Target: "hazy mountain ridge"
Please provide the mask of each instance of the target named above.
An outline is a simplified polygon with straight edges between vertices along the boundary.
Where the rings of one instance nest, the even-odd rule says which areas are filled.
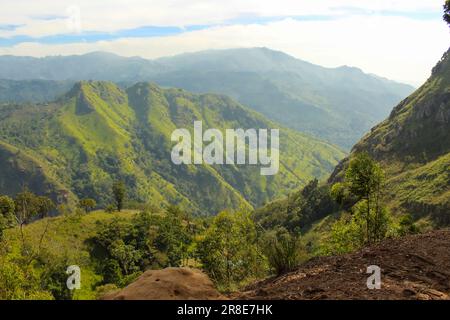
[[[139,81],[154,81],[163,86],[178,87],[199,93],[211,92],[228,95],[247,106],[288,127],[309,133],[338,145],[349,148],[373,125],[387,116],[393,105],[412,92],[413,88],[409,86],[364,73],[360,69],[351,67],[325,68],[300,60],[283,53],[264,48],[213,50],[151,60],[139,58],[126,58],[107,53],[97,52],[79,56],[59,56],[40,58],[4,56],[0,57],[0,74],[6,79],[89,80],[107,80],[132,84]]]

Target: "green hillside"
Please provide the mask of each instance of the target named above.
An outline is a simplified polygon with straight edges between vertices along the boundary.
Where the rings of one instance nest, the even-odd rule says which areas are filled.
[[[383,190],[384,202],[395,217],[400,217],[404,214],[410,214],[415,221],[420,220],[428,226],[440,227],[450,224],[450,56],[448,51],[433,70],[432,75],[425,84],[394,108],[389,118],[377,125],[353,147],[351,154],[339,163],[326,184],[312,183],[301,189],[256,209],[255,218],[263,227],[270,229],[282,226],[291,231],[301,231],[305,234],[304,241],[312,246],[311,251],[316,252],[316,247],[330,232],[331,227],[343,208],[335,203],[330,195],[331,187],[334,183],[342,181],[351,157],[365,151],[381,165],[385,173],[386,179]]]
[[[111,82],[78,82],[63,98],[55,102],[35,105],[5,105],[0,108],[0,140],[5,145],[20,149],[20,154],[32,163],[22,168],[26,172],[17,179],[9,179],[13,175],[18,175],[16,166],[9,166],[0,176],[0,193],[10,194],[27,184],[36,193],[52,194],[54,188],[43,188],[32,183],[30,173],[37,167],[42,175],[72,193],[74,197],[93,197],[103,206],[111,202],[111,182],[119,179],[124,180],[127,186],[129,200],[141,203],[151,203],[160,207],[170,204],[177,204],[196,213],[208,214],[215,213],[225,208],[237,208],[241,206],[258,206],[305,184],[314,177],[324,179],[344,154],[339,148],[313,138],[284,128],[245,108],[228,97],[211,94],[194,94],[178,89],[163,89],[150,83],[139,83],[124,91]],[[176,166],[171,162],[170,155],[174,144],[170,140],[171,132],[178,127],[192,130],[194,120],[202,120],[205,128],[280,128],[280,172],[273,176],[261,176],[258,166],[234,165],[218,165]],[[0,159],[11,159],[10,154],[0,147]]]
[[[390,117],[375,127],[353,147],[352,153],[367,151],[378,161],[382,164],[387,176],[387,184],[386,193],[389,204],[395,212],[407,212],[412,214],[417,218],[429,216],[438,224],[450,224],[450,56],[448,51],[434,68],[431,76],[424,85],[393,109]],[[343,160],[329,180],[333,182],[340,179],[342,169],[346,167],[348,160]]]
[[[73,86],[74,82],[70,81],[33,80],[23,80],[19,81],[15,80],[0,79],[0,102],[3,103],[45,102],[52,101],[66,93]]]

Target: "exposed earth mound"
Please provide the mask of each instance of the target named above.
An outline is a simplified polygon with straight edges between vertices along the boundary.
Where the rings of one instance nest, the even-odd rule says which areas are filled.
[[[147,271],[131,284],[120,291],[107,294],[101,298],[104,300],[218,300],[224,298],[215,288],[212,282],[207,275],[196,269],[184,268],[167,268],[162,270],[151,270]]]
[[[363,249],[359,252],[338,256],[315,258],[300,267],[295,271],[254,284],[232,298],[239,299],[403,299],[450,299],[450,230],[440,230],[424,234],[404,237],[399,239],[385,241],[377,245]],[[381,289],[367,289],[367,279],[371,274],[365,273],[369,265],[378,265],[381,269]]]

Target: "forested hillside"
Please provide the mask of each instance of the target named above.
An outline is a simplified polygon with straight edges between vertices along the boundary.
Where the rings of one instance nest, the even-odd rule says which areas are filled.
[[[123,180],[126,184],[129,201],[140,203],[151,203],[158,206],[177,204],[192,212],[204,214],[213,214],[225,208],[251,207],[260,205],[306,183],[314,177],[325,178],[339,160],[343,158],[344,153],[338,148],[309,136],[286,129],[243,107],[228,97],[211,94],[195,95],[179,89],[163,89],[150,83],[139,83],[124,91],[112,82],[78,82],[63,98],[55,102],[40,104],[5,105],[0,108],[0,138],[2,142],[1,157],[6,165],[0,176],[0,193],[13,195],[18,190],[28,185],[36,193],[53,195],[56,190],[49,181],[79,198],[92,197],[101,205],[107,205],[111,200],[110,189],[114,180]],[[178,128],[185,128],[192,131],[194,120],[203,120],[204,127],[222,130],[229,128],[280,128],[280,172],[274,176],[261,176],[257,165],[204,165],[190,166],[173,164],[171,160],[171,150],[175,143],[171,142],[171,133]],[[46,179],[32,178],[37,174]]]

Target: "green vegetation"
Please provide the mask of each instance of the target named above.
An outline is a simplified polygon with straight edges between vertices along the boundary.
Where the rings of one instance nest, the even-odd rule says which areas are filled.
[[[380,166],[366,153],[355,154],[350,161],[349,166],[345,174],[345,181],[342,183],[336,183],[331,190],[335,200],[341,204],[348,202],[353,202],[350,208],[351,216],[345,214],[332,226],[331,233],[331,240],[328,246],[330,251],[336,253],[344,253],[366,245],[370,245],[376,242],[383,240],[387,235],[391,222],[390,215],[383,204],[383,189],[384,173]]]
[[[123,207],[126,194],[126,190],[125,183],[122,181],[115,181],[113,184],[112,189],[114,200],[116,207],[119,212],[121,211]]]
[[[39,80],[35,79],[31,80],[20,80],[0,79],[0,104],[5,103],[45,103],[51,101],[53,101],[67,92],[73,85],[75,81],[59,81]]]
[[[209,94],[197,95],[177,89],[163,89],[149,83],[139,83],[124,91],[110,82],[84,82],[76,84],[68,94],[56,102],[38,106],[28,105],[8,105],[0,107],[0,163],[4,169],[0,173],[0,192],[11,195],[18,193],[23,185],[27,185],[32,191],[56,200],[62,190],[68,193],[68,201],[74,205],[78,199],[91,198],[101,207],[114,203],[114,194],[111,190],[115,181],[123,181],[126,188],[126,207],[136,207],[151,203],[162,209],[174,203],[192,213],[205,215],[217,213],[226,208],[236,209],[243,205],[250,208],[284,195],[290,190],[305,184],[314,177],[322,180],[345,154],[338,148],[305,135],[286,129],[243,107],[227,97]],[[234,165],[200,165],[196,166],[174,165],[169,158],[174,143],[169,139],[174,128],[186,128],[192,130],[194,120],[202,120],[205,128],[280,128],[280,172],[274,176],[260,177],[258,166]]]
[[[96,206],[97,205],[95,200],[90,198],[84,198],[86,199],[81,199],[78,204],[79,208],[82,208],[85,212],[86,213],[89,211],[93,210]]]
[[[373,158],[379,162],[386,175],[384,186],[385,202],[390,211],[399,215],[405,214],[411,215],[414,221],[427,218],[432,226],[436,227],[449,225],[450,199],[450,140],[449,136],[450,128],[450,120],[449,115],[450,105],[448,97],[450,90],[450,52],[446,52],[441,60],[433,69],[432,75],[423,86],[394,108],[389,118],[372,129],[354,148],[349,158],[358,153],[367,152]],[[332,183],[342,181],[345,171],[349,164],[349,160],[345,159],[337,168],[330,179]]]
[[[269,266],[274,273],[278,275],[294,270],[301,263],[301,254],[305,254],[302,249],[300,239],[298,236],[292,235],[284,230],[279,230],[268,234],[265,246],[265,253],[267,257]]]
[[[218,214],[213,220],[211,224],[204,234],[200,236],[197,246],[197,255],[201,263],[203,268],[210,276],[214,280],[228,290],[232,289],[234,284],[240,284],[245,280],[257,278],[265,273],[265,259],[262,254],[257,242],[257,234],[255,225],[248,213],[243,210],[233,214],[225,211]]]
[[[207,272],[220,288],[225,291],[234,290],[252,280],[264,277],[268,271],[265,243],[260,241],[256,226],[249,213],[244,209],[234,213],[223,212],[213,218],[192,217],[177,207],[172,206],[163,212],[137,211],[124,210],[108,213],[101,211],[90,212],[86,214],[80,210],[50,218],[44,218],[21,226],[17,223],[8,225],[5,229],[4,237],[1,241],[0,262],[1,267],[0,278],[0,299],[94,299],[107,291],[126,286],[144,271],[148,269],[159,269],[167,267],[190,266],[200,267]],[[68,290],[66,286],[67,275],[66,270],[69,265],[78,265],[81,269],[81,289],[72,291]],[[9,215],[15,203],[7,197],[1,196],[2,217]],[[24,198],[24,194],[18,194],[18,199]],[[37,207],[31,212],[38,213]]]

